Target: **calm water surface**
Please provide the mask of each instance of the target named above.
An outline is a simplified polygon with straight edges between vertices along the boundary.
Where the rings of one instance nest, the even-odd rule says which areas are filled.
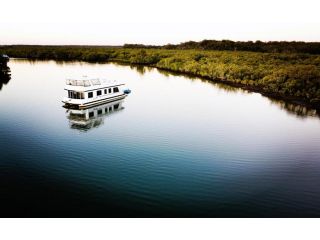
[[[11,81],[2,86],[0,93],[0,188],[0,216],[89,216],[120,217],[124,216],[175,217],[185,216],[192,217],[281,217],[320,216],[320,120],[315,111],[292,105],[273,101],[258,94],[181,76],[176,76],[153,69],[124,66],[113,64],[63,63],[51,61],[30,62],[23,60],[11,60],[9,64],[12,74]],[[109,112],[80,123],[70,110],[62,108],[62,100],[65,77],[85,75],[113,79],[125,82],[132,92],[125,100],[102,107],[111,108]],[[99,107],[89,111],[97,111]]]

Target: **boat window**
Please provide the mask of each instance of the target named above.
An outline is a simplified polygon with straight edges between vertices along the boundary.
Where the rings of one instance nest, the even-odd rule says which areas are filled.
[[[98,111],[98,115],[101,115],[102,113],[102,109],[99,109]]]
[[[88,98],[93,98],[93,92],[89,92],[88,94]]]
[[[100,96],[102,94],[101,90],[98,90],[97,92],[97,96]]]
[[[74,93],[74,91],[68,91],[68,97],[71,98],[75,98]]]
[[[105,113],[109,112],[108,111],[108,107],[105,108]]]
[[[89,112],[89,117],[91,117],[89,118],[94,117],[94,112]]]
[[[114,107],[115,111],[116,110],[119,108],[119,104],[115,104]]]
[[[112,91],[112,89],[110,88],[108,90],[110,94]]]
[[[107,94],[107,89],[104,89],[104,94]]]
[[[119,92],[119,88],[118,87],[114,87],[116,88],[113,88],[113,91],[114,93]]]
[[[82,92],[70,91],[69,89],[68,93],[68,97],[74,99],[84,99],[84,93]]]
[[[109,107],[109,112],[113,111],[112,110],[112,107]]]

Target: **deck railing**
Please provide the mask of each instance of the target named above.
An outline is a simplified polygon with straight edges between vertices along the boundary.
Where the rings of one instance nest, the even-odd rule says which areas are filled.
[[[77,80],[67,79],[66,82],[67,85],[76,86],[82,86],[86,87],[91,86],[91,84],[89,80]]]

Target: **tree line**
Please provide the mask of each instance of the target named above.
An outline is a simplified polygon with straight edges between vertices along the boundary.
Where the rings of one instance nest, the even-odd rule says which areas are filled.
[[[217,50],[240,51],[262,52],[267,53],[301,53],[316,54],[320,54],[320,42],[304,42],[290,41],[292,42],[284,41],[271,41],[267,42],[257,41],[242,41],[220,40],[222,41],[214,40],[204,40],[199,42],[191,41],[184,42],[179,44],[169,44],[161,46],[150,45],[136,44],[125,44],[124,47],[127,48],[144,48],[151,49],[149,48],[162,49],[185,50]]]

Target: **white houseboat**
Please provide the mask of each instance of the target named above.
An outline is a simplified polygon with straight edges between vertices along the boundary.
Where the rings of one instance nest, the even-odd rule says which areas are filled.
[[[65,89],[66,93],[66,97],[64,97],[62,102],[68,107],[82,109],[114,101],[124,99],[131,90],[124,89],[124,84],[116,81],[110,81],[102,79],[94,78],[96,79],[90,79],[86,77],[81,78],[83,79],[67,79]]]

